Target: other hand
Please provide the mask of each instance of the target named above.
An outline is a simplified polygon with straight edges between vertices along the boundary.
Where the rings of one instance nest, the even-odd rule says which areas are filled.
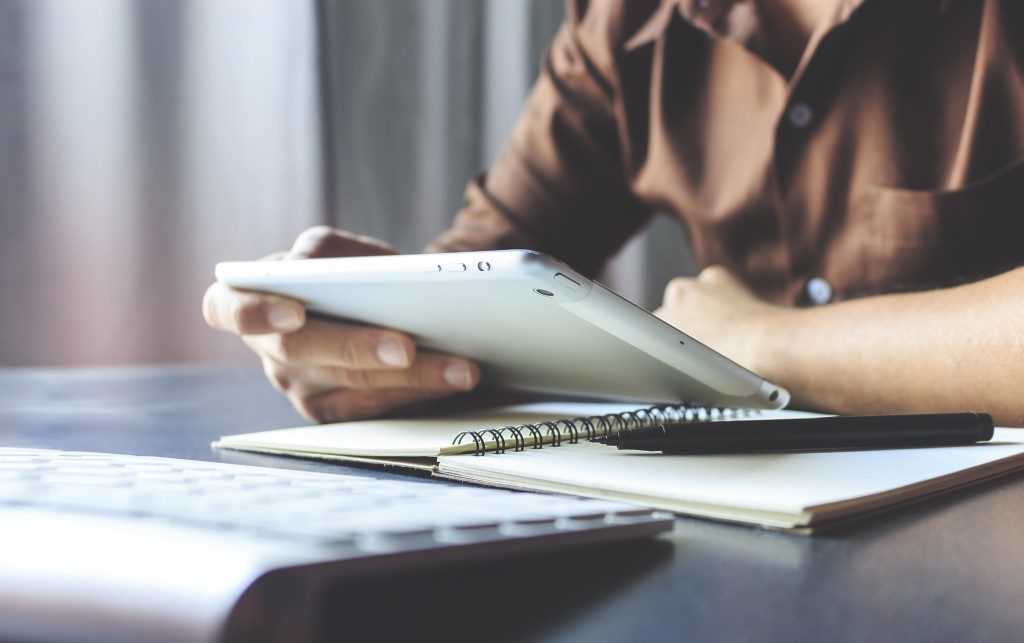
[[[301,414],[313,421],[334,422],[375,416],[402,405],[439,398],[474,388],[479,381],[480,371],[476,364],[466,359],[418,350],[410,336],[394,330],[307,317],[303,304],[288,298],[233,289],[215,282],[207,289],[203,302],[204,319],[214,328],[237,334],[260,358],[267,376],[277,389],[284,393]],[[323,226],[307,229],[298,236],[291,250],[269,256],[267,260],[383,255],[397,253],[392,246],[373,238],[355,235]]]
[[[770,303],[759,298],[744,284],[723,266],[709,266],[696,277],[678,277],[669,282],[665,290],[662,306],[654,311],[655,315],[729,358],[765,377],[770,364],[770,350],[771,332],[792,310]]]

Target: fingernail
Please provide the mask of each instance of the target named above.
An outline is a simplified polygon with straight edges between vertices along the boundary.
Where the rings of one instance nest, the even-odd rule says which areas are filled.
[[[291,331],[300,327],[302,323],[302,318],[298,311],[294,306],[281,303],[271,305],[268,311],[268,319],[269,323],[274,329],[282,331]]]
[[[409,357],[403,343],[397,339],[391,338],[387,338],[380,342],[377,348],[377,357],[385,364],[393,366],[407,366],[409,363]]]
[[[451,361],[445,368],[443,372],[443,377],[446,383],[454,387],[463,389],[472,387],[472,375],[470,369],[464,362],[458,361]]]

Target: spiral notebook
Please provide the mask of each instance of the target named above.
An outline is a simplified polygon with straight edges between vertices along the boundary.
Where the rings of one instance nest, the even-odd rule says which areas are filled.
[[[623,451],[587,442],[587,438],[627,428],[696,420],[730,421],[755,415],[760,418],[814,416],[796,411],[757,412],[689,406],[625,407],[620,404],[546,403],[507,407],[479,413],[425,418],[372,420],[257,432],[224,437],[214,443],[216,447],[302,457],[343,460],[417,469],[445,479],[513,489],[554,492],[635,503],[688,515],[772,528],[809,532],[1024,468],[1024,430],[997,428],[992,442],[968,446],[854,451],[799,452],[698,455],[667,455]]]

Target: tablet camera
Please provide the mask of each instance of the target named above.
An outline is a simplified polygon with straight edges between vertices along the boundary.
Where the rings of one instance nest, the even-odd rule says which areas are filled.
[[[534,292],[547,297],[553,297],[554,293],[550,291],[544,289],[536,288],[538,289],[534,289]]]

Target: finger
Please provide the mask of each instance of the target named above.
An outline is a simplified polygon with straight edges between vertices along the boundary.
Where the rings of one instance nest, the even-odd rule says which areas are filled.
[[[694,278],[684,277],[676,277],[669,281],[665,289],[663,296],[663,302],[669,303],[680,301],[693,289],[695,282]]]
[[[737,291],[737,293],[752,294],[749,286],[742,281],[733,273],[723,266],[717,265],[706,267],[698,276],[697,281],[704,285],[712,287],[720,291],[727,290]]]
[[[310,395],[333,389],[343,388],[361,390],[398,389],[417,389],[443,391],[462,391],[474,389],[480,379],[480,368],[474,363],[465,359],[430,353],[420,353],[411,367],[404,369],[374,370],[359,370],[326,366],[308,366],[296,367],[281,363],[268,357],[263,360],[268,379],[280,390],[301,395]]]
[[[260,356],[261,361],[265,375],[270,382],[278,391],[287,395],[297,388],[301,380],[294,377],[291,369],[285,365],[267,356]]]
[[[473,362],[466,359],[431,353],[420,352],[410,368],[393,370],[348,371],[349,384],[351,388],[374,389],[413,389],[463,391],[472,389],[478,384],[480,377],[480,368]]]
[[[218,282],[208,287],[203,300],[203,310],[204,318],[211,327],[241,335],[255,335],[292,332],[302,327],[306,320],[304,307],[298,302],[284,297],[260,294],[236,290]]]
[[[308,320],[300,330],[294,332],[259,336],[247,339],[247,343],[257,352],[283,363],[342,367],[350,369],[403,369],[410,366],[416,358],[416,348],[412,339],[403,333],[377,327],[346,323],[313,318]]]
[[[296,239],[291,250],[287,254],[287,259],[391,255],[397,253],[396,249],[390,244],[367,236],[357,235],[325,226],[316,226],[303,231]]]
[[[298,411],[311,420],[321,422],[339,422],[372,417],[405,405],[442,398],[452,394],[446,391],[430,391],[419,389],[397,389],[370,391],[363,391],[341,389],[293,401]]]
[[[705,268],[698,274],[697,279],[699,281],[707,283],[717,283],[728,280],[731,280],[732,275],[728,269],[720,265],[712,265]]]

